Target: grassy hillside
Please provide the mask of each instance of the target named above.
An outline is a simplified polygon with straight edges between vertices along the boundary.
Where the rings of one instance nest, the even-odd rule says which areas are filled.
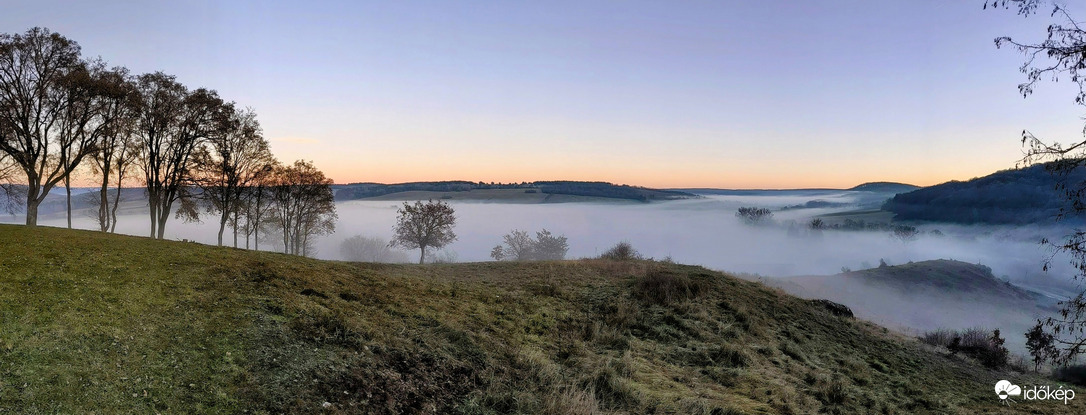
[[[984,370],[972,362],[939,353],[871,324],[835,316],[817,304],[698,267],[651,262],[584,261],[403,266],[327,262],[273,254],[78,231],[0,225],[0,413],[454,413],[477,414],[534,413],[567,414],[616,413],[750,414],[769,413],[964,413],[1011,410],[1080,413],[1083,405],[1020,402],[1009,409],[1000,406],[991,387],[1003,377],[1024,385],[1039,379]]]

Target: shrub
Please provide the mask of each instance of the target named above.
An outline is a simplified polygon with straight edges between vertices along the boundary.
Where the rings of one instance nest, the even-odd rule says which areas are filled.
[[[1002,368],[1008,364],[1009,352],[1004,346],[1005,339],[1001,337],[998,329],[992,331],[989,336],[987,329],[971,328],[960,332],[952,330],[942,329],[926,333],[920,338],[922,342],[933,345],[945,347],[953,354],[961,353],[965,355],[979,360],[981,364],[989,368],[996,369]]]
[[[626,241],[622,241],[617,244],[600,255],[600,259],[619,260],[633,260],[642,259],[641,253],[634,249],[630,243]]]

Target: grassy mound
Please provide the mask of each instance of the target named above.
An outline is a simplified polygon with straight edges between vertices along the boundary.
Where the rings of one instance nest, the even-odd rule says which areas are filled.
[[[58,229],[0,225],[0,413],[434,413],[501,414],[688,413],[692,414],[785,413],[967,413],[1015,410],[1076,413],[1082,406],[1043,402],[1001,407],[991,387],[1003,377],[1028,385],[1028,376],[989,371],[970,361],[943,355],[871,324],[835,316],[820,305],[703,268],[644,261],[583,261],[402,266],[329,262],[282,255]]]

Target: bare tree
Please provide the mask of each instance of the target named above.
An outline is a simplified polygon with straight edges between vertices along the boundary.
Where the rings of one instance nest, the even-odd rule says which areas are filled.
[[[219,214],[218,246],[222,246],[224,232],[229,221],[233,223],[234,247],[237,247],[237,227],[244,190],[255,183],[274,163],[274,159],[263,136],[255,112],[251,109],[234,112],[225,131],[209,138],[209,145],[198,159],[200,167],[197,181],[201,187],[204,200],[208,201],[208,210]]]
[[[276,171],[281,168],[278,161],[273,160],[271,164],[257,175],[250,184],[242,189],[242,208],[244,212],[244,223],[242,230],[246,239],[246,250],[250,247],[249,243],[251,235],[253,242],[253,249],[259,250],[260,231],[270,218],[273,198],[272,191]]]
[[[395,246],[400,246],[406,249],[420,249],[419,264],[424,262],[427,247],[441,248],[457,238],[452,229],[455,225],[456,220],[453,208],[444,202],[431,200],[426,203],[418,201],[413,205],[405,202],[402,208],[398,209],[398,219],[394,229],[394,237],[391,244]]]
[[[995,38],[996,47],[1010,46],[1024,55],[1026,61],[1018,68],[1027,78],[1018,88],[1023,97],[1028,97],[1042,80],[1069,80],[1078,90],[1073,101],[1075,105],[1086,106],[1086,31],[1083,23],[1074,19],[1074,14],[1061,4],[1052,1],[1050,17],[1059,21],[1047,26],[1047,36],[1041,42],[1024,42],[1008,37]],[[1086,349],[1086,290],[1059,303],[1059,316],[1040,320],[1027,335],[1039,339],[1044,331],[1052,334],[1051,342],[1059,351],[1052,360],[1060,364],[1071,362]],[[1021,134],[1022,144],[1027,147],[1023,163],[1028,165],[1036,162],[1051,161],[1046,167],[1065,178],[1069,173],[1081,170],[1086,164],[1086,139],[1075,139],[1069,146],[1040,138],[1024,129]],[[1071,256],[1071,264],[1077,271],[1074,278],[1080,281],[1086,278],[1086,230],[1076,228],[1064,241],[1057,243],[1042,241],[1056,250]],[[1062,218],[1086,212],[1086,182],[1068,183],[1061,179],[1059,186],[1070,203],[1058,216]],[[984,6],[1000,9],[1014,8],[1019,15],[1028,16],[1036,13],[1047,1],[1041,0],[995,0],[985,2]],[[1046,261],[1042,268],[1047,271],[1052,263]],[[1082,132],[1086,136],[1086,125]]]
[[[193,203],[191,191],[193,183],[193,156],[208,137],[221,132],[233,111],[232,106],[224,104],[215,91],[201,88],[191,92],[172,76],[157,72],[139,76],[137,82],[139,93],[139,112],[136,133],[141,152],[141,161],[150,211],[150,233],[153,238],[162,239],[167,221],[173,211],[175,201],[182,203],[176,215],[194,219],[198,213]]]
[[[291,254],[307,256],[312,254],[312,239],[317,236],[334,232],[337,217],[331,184],[334,183],[312,164],[303,160],[298,160],[293,165],[277,168],[272,191],[272,213],[276,226],[282,231],[284,251]]]
[[[504,246],[500,256],[494,258],[499,260],[503,259],[517,261],[524,261],[533,259],[535,247],[535,242],[531,237],[527,231],[518,230],[514,230],[503,236],[503,240]],[[491,255],[494,256],[494,250]]]
[[[69,176],[83,158],[95,150],[95,140],[87,131],[93,112],[92,105],[94,95],[86,65],[80,58],[80,48],[76,42],[42,28],[33,28],[23,34],[0,34],[0,102],[7,104],[0,106],[0,131],[4,131],[0,146],[0,150],[11,157],[24,173],[26,180],[26,225],[33,226],[37,225],[38,207],[56,185]]]
[[[568,250],[568,244],[566,236],[555,236],[549,231],[545,229],[536,233],[535,239],[526,231],[514,230],[503,236],[503,245],[498,245],[491,250],[491,257],[497,260],[525,261],[530,260],[560,260],[564,258]]]
[[[125,175],[138,154],[133,139],[137,110],[136,104],[137,94],[136,87],[125,68],[116,68],[100,72],[97,77],[102,103],[100,110],[103,118],[111,120],[109,127],[100,136],[97,151],[93,155],[94,166],[101,179],[98,195],[94,198],[98,206],[96,220],[102,232],[114,232],[116,225],[116,213],[122,191]],[[113,201],[109,200],[108,190],[111,183],[111,177],[116,177],[116,191]]]

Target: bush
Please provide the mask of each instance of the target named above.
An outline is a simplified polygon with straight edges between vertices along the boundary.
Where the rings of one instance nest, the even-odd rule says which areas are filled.
[[[600,255],[600,259],[619,260],[632,260],[643,259],[640,253],[634,249],[630,243],[626,241],[622,241],[617,244]]]
[[[931,345],[945,347],[953,354],[961,353],[965,355],[979,360],[981,364],[989,368],[996,369],[1002,368],[1008,364],[1009,352],[1004,346],[1005,339],[1001,337],[998,329],[992,331],[990,335],[986,329],[972,328],[961,331],[942,329],[926,333],[920,338],[921,341]]]

